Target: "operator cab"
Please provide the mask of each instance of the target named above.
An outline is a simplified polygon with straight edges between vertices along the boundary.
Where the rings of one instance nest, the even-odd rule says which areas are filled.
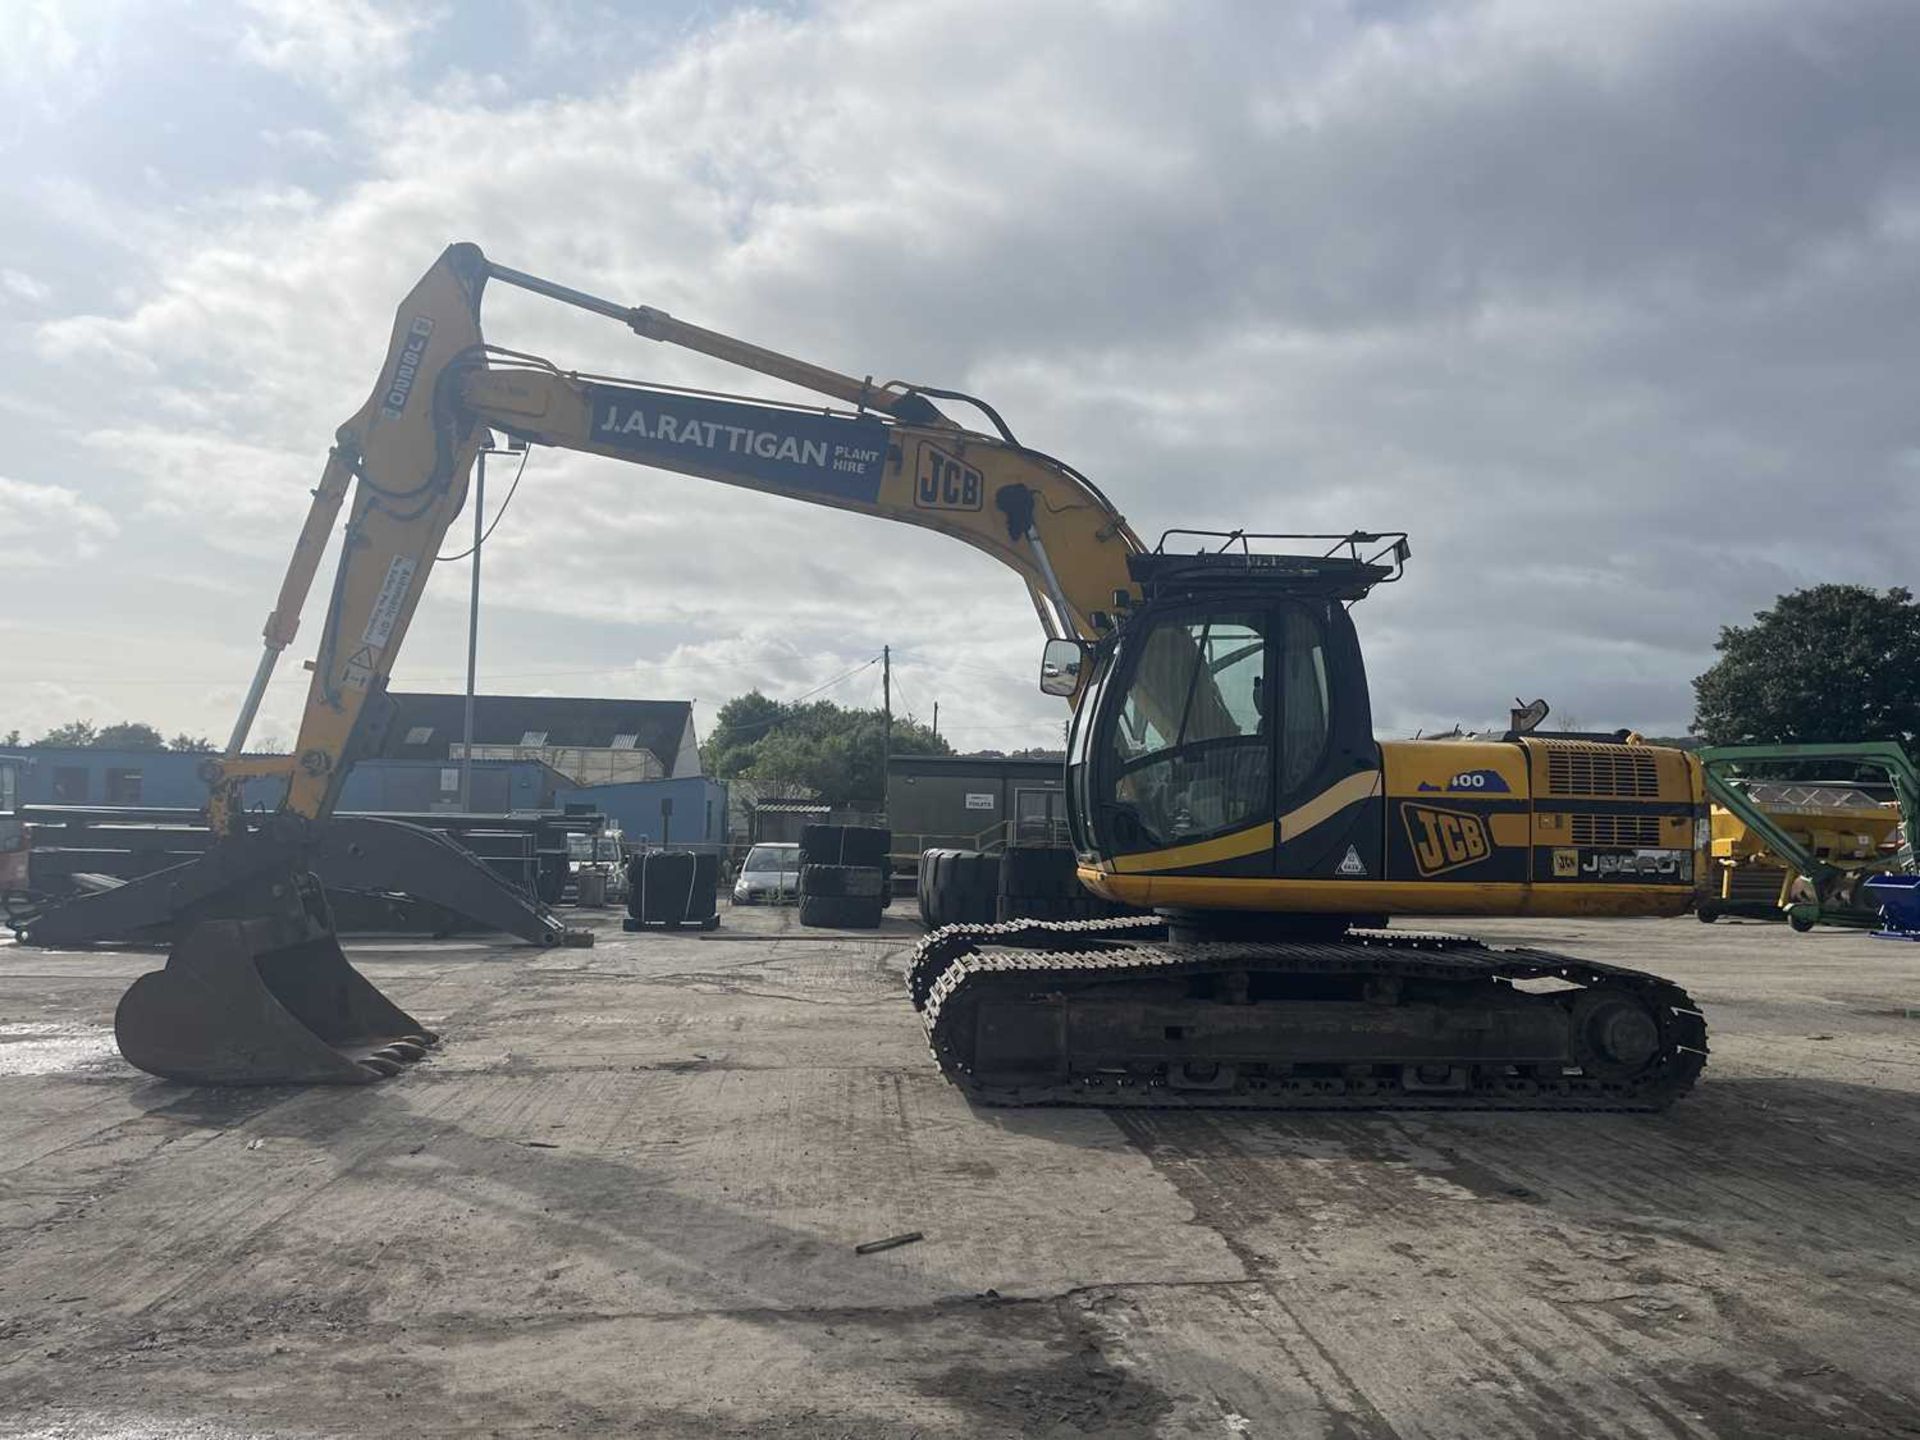
[[[1083,861],[1123,874],[1258,878],[1335,874],[1348,851],[1378,857],[1379,807],[1352,800],[1379,768],[1363,660],[1348,606],[1378,584],[1397,579],[1408,553],[1404,535],[1249,537],[1236,532],[1218,549],[1189,555],[1166,552],[1174,531],[1151,553],[1131,557],[1128,565],[1144,599],[1124,614],[1110,639],[1083,655],[1085,689],[1070,732],[1068,777],[1074,844]],[[1338,539],[1329,554],[1307,556],[1253,552],[1247,539]],[[1070,657],[1056,652],[1054,670],[1065,671]],[[1386,547],[1370,557],[1360,551],[1376,542]]]

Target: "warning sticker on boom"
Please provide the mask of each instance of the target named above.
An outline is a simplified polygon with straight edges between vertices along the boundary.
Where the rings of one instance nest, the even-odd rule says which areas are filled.
[[[362,638],[363,645],[384,649],[401,613],[418,563],[412,556],[399,555],[393,558],[375,602]]]
[[[1349,844],[1345,855],[1336,868],[1336,874],[1349,877],[1365,877],[1368,873],[1355,845]]]

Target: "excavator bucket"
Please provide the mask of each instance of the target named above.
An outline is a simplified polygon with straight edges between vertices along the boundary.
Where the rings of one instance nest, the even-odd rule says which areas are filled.
[[[183,1082],[222,1085],[368,1083],[394,1074],[423,1055],[438,1037],[393,1003],[348,963],[329,924],[308,924],[306,934],[289,942],[283,919],[209,919],[196,925],[175,945],[164,968],[139,977],[122,998],[114,1022],[120,1052],[132,1064],[155,1075]]]
[[[349,964],[340,948],[326,886],[354,892],[400,891],[446,907],[453,914],[548,945],[591,943],[591,932],[571,930],[535,898],[512,886],[448,838],[412,825],[352,816],[311,825],[272,825],[217,844],[195,860],[65,901],[30,916],[16,928],[26,943],[56,948],[173,942],[166,967],[140,977],[123,997],[115,1017],[118,1045],[129,1063],[166,1078],[210,1085],[365,1083],[396,1073],[436,1042],[436,1035],[390,1001]]]
[[[29,921],[23,940],[56,948],[167,935],[174,941],[165,968],[140,976],[121,999],[114,1022],[119,1049],[131,1064],[166,1079],[217,1085],[371,1083],[420,1058],[438,1037],[390,1001],[348,963],[340,947],[321,880],[310,869],[312,845],[298,826],[245,834],[185,864],[53,909]]]

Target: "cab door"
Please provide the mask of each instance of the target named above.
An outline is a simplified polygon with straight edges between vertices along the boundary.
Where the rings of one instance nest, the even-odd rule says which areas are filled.
[[[1270,626],[1269,708],[1277,735],[1274,874],[1285,879],[1378,880],[1384,876],[1383,790],[1379,753],[1373,734],[1363,661],[1349,614],[1339,599],[1287,600],[1274,609]]]

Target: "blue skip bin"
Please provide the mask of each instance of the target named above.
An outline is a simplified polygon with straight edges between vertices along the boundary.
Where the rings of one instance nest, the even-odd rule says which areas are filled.
[[[1863,884],[1880,906],[1885,928],[1873,932],[1875,938],[1882,938],[1920,941],[1920,875],[1898,874],[1880,874],[1867,877]]]

